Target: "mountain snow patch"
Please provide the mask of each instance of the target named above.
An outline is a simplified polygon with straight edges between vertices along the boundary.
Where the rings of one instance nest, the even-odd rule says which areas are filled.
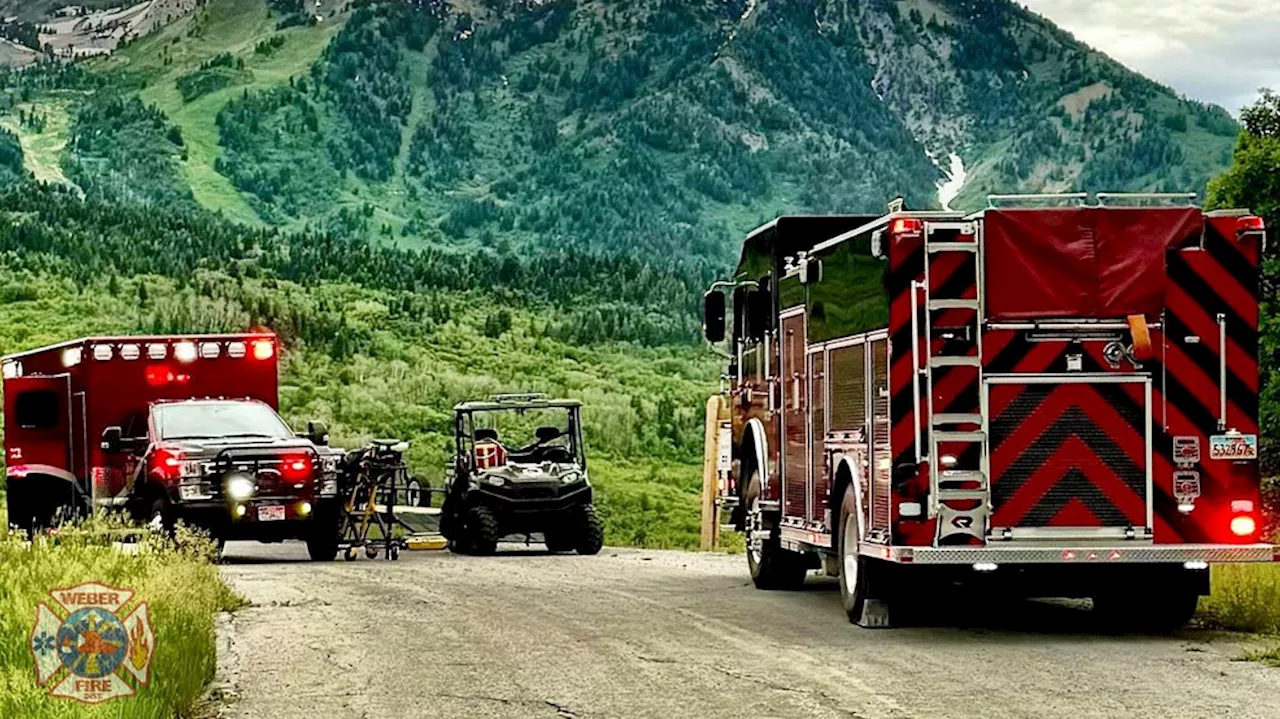
[[[949,157],[950,169],[944,171],[948,179],[938,185],[938,196],[939,202],[943,209],[948,211],[952,210],[951,203],[957,198],[964,186],[967,178],[967,172],[961,157],[955,153],[951,153]]]

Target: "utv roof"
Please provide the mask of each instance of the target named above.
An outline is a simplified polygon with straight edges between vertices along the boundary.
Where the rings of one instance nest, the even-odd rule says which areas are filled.
[[[454,407],[455,412],[493,411],[497,410],[526,409],[575,408],[582,407],[582,401],[574,399],[548,399],[544,395],[532,394],[511,394],[509,395],[498,395],[487,401],[476,401],[460,403]]]

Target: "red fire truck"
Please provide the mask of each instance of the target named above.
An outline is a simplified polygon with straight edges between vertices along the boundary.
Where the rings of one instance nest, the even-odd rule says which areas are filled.
[[[269,334],[207,336],[91,337],[2,358],[5,462],[9,525],[28,531],[84,516],[99,508],[122,508],[139,519],[169,528],[179,519],[210,530],[217,540],[305,538],[314,559],[333,559],[337,549],[337,497],[341,451],[330,449],[324,425],[313,422],[304,435],[295,434],[277,413],[277,340]]]
[[[1265,237],[1262,220],[1243,211],[1203,212],[1182,195],[994,196],[981,213],[911,212],[898,202],[882,217],[780,217],[748,235],[735,276],[706,293],[706,338],[729,343],[732,453],[721,500],[747,538],[749,571],[758,588],[792,588],[819,566],[839,577],[844,607],[852,622],[888,625],[890,607],[925,602],[942,583],[988,584],[1026,596],[1091,598],[1099,616],[1157,630],[1184,624],[1208,589],[1210,562],[1272,562],[1274,549],[1259,536],[1258,403],[1259,254]]]

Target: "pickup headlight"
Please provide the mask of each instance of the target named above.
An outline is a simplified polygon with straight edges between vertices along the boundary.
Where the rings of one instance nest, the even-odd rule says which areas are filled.
[[[242,501],[251,497],[254,493],[256,489],[253,481],[246,477],[242,476],[233,476],[226,481],[225,488],[225,493],[228,498],[237,501]]]

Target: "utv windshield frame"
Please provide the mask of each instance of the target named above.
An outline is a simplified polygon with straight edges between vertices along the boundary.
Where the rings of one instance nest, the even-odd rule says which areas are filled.
[[[577,400],[525,400],[521,401],[490,401],[462,403],[455,407],[455,449],[458,457],[466,459],[466,466],[470,469],[474,450],[478,416],[506,414],[524,414],[531,411],[548,411],[563,410],[567,424],[567,435],[569,439],[569,450],[574,462],[585,471],[587,463],[582,433],[581,413],[582,403]],[[498,437],[511,455],[516,455],[519,447],[507,445],[507,438]],[[534,436],[520,438],[532,442]]]

